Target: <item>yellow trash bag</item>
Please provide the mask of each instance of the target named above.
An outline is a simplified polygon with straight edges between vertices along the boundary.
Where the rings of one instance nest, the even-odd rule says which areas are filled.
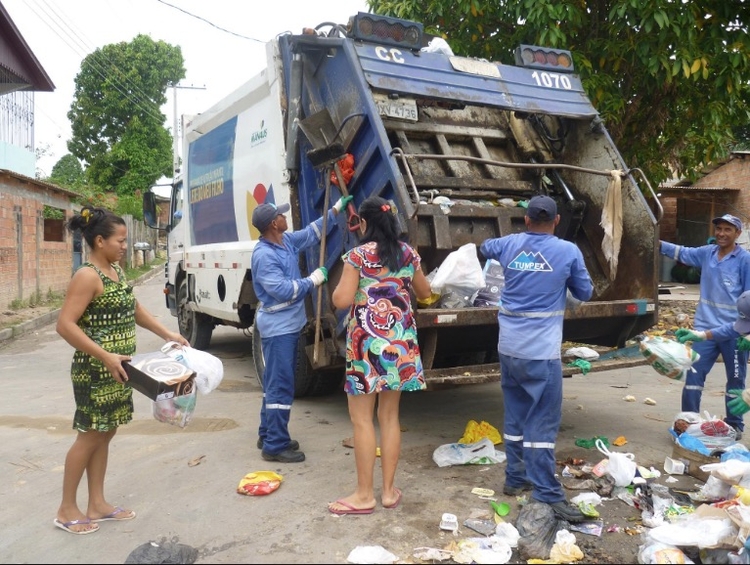
[[[491,440],[493,444],[497,444],[502,443],[502,438],[498,430],[492,425],[485,421],[478,423],[474,420],[470,420],[467,424],[462,438],[457,442],[464,444],[475,443],[486,437]]]
[[[281,475],[271,471],[259,471],[246,474],[240,482],[236,491],[240,494],[252,496],[265,495],[269,494],[278,489],[283,479]]]

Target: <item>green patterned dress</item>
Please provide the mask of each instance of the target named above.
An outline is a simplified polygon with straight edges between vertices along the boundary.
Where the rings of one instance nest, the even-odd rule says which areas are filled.
[[[76,410],[72,427],[79,431],[93,430],[103,432],[111,430],[132,420],[133,409],[132,388],[117,382],[102,362],[86,353],[76,350],[74,354],[71,371]],[[90,303],[79,320],[78,325],[85,334],[107,351],[123,355],[134,355],[136,345],[135,297],[131,286],[127,284],[124,273],[118,265],[113,265],[119,280],[115,281],[103,274],[96,266],[87,262],[80,268],[91,267],[99,274],[104,286],[104,292]]]

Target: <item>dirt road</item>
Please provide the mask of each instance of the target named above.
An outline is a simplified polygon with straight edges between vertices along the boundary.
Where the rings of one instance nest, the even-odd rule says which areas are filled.
[[[455,536],[438,529],[443,512],[455,513],[461,525],[468,518],[489,513],[489,503],[470,493],[474,487],[495,489],[499,500],[512,504],[506,520],[515,523],[520,508],[516,500],[502,495],[503,465],[474,465],[438,468],[431,456],[437,446],[459,440],[469,419],[502,427],[502,396],[498,383],[402,395],[403,452],[396,483],[405,491],[402,504],[394,510],[378,507],[373,515],[336,517],[326,511],[326,503],[350,492],[354,484],[353,452],[341,444],[351,433],[344,394],[295,400],[290,429],[308,456],[303,464],[264,463],[255,445],[261,392],[252,369],[250,340],[234,329],[217,329],[210,351],[224,361],[225,375],[219,389],[199,398],[194,418],[185,430],[154,421],[149,400],[137,394],[135,421],[121,429],[113,443],[106,486],[109,501],[138,511],[137,519],[123,523],[107,522],[93,535],[75,537],[52,526],[59,502],[64,458],[74,436],[70,427],[74,408],[68,372],[72,352],[50,325],[0,345],[0,374],[4,375],[0,403],[0,453],[5,480],[0,483],[0,519],[5,526],[0,541],[0,558],[5,562],[38,563],[122,563],[135,548],[148,541],[173,541],[197,548],[199,563],[344,563],[355,547],[380,545],[405,562],[419,562],[412,557],[415,547],[441,547],[478,534],[462,525]],[[638,464],[660,470],[672,446],[667,430],[679,408],[681,384],[662,377],[647,365],[565,379],[562,429],[557,447],[557,459],[580,458],[595,464],[602,458],[597,452],[574,446],[577,438],[626,436],[628,443],[620,450],[634,453]],[[600,537],[576,533],[587,563],[631,563],[637,561],[639,512],[620,500],[606,500],[599,508],[605,530]],[[279,490],[268,496],[250,497],[235,493],[244,474],[261,470],[277,471],[285,478]],[[177,324],[164,309],[160,276],[136,288],[137,298],[172,327]],[[704,409],[723,416],[723,373],[713,370],[704,397]],[[154,351],[161,343],[148,333],[138,333],[139,352]],[[700,482],[683,475],[675,485],[685,488],[700,486]],[[85,488],[81,486],[79,502],[85,506]],[[523,563],[515,551],[510,563]],[[635,397],[635,402],[623,401],[626,394]],[[643,403],[648,396],[656,405]]]

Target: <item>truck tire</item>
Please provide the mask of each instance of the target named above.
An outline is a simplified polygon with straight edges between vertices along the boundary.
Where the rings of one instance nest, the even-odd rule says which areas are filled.
[[[188,340],[191,346],[197,349],[205,350],[209,347],[212,333],[214,326],[210,317],[203,314],[188,310],[186,306],[188,299],[188,280],[185,276],[179,283],[177,295],[177,315],[180,334]]]
[[[305,348],[308,343],[308,338],[307,334],[303,332],[300,337],[296,362],[295,373],[295,398],[300,398],[308,396],[318,395],[331,391],[317,386],[321,376],[314,372],[309,362]],[[263,387],[263,376],[265,368],[265,362],[262,350],[262,344],[260,335],[254,324],[252,336],[253,340],[252,347],[256,376],[261,387]]]

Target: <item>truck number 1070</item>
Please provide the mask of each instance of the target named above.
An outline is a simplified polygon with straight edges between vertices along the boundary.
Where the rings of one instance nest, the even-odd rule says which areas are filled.
[[[549,88],[564,89],[568,90],[572,89],[572,85],[568,76],[561,74],[534,71],[531,76],[536,82],[537,86],[541,86]]]

